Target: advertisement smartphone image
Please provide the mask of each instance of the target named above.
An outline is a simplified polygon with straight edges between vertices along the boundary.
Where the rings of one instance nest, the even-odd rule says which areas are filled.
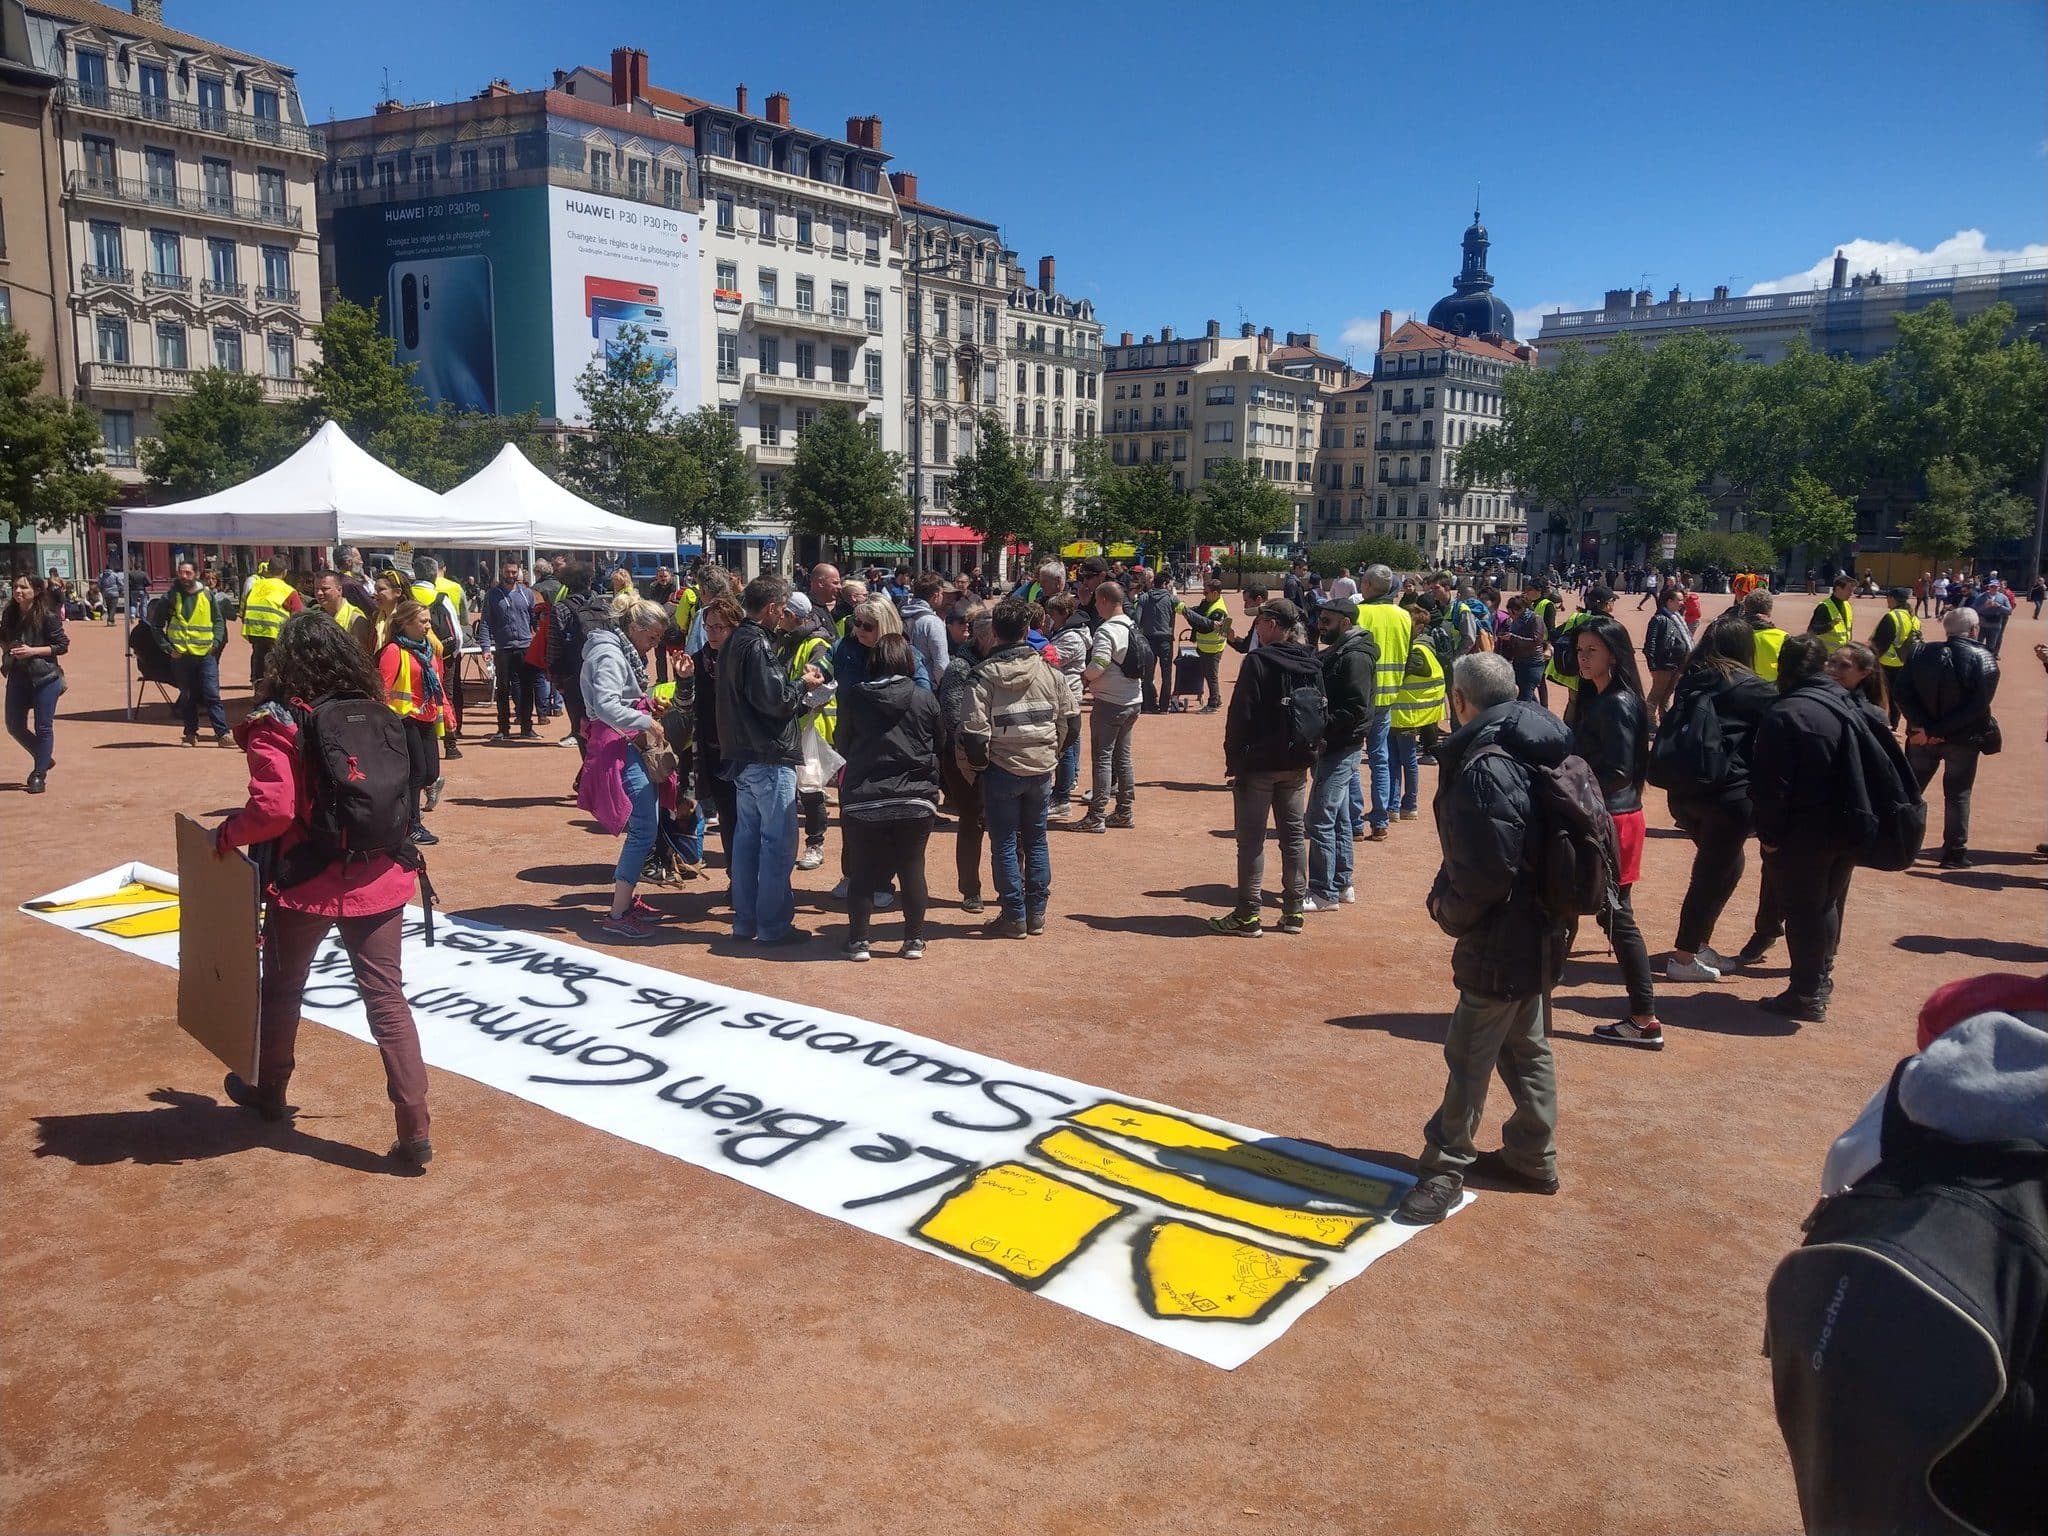
[[[401,261],[389,268],[387,314],[399,361],[417,364],[417,382],[430,399],[468,411],[494,413],[497,402],[495,339],[492,305],[492,277],[489,259],[481,254]]]
[[[633,326],[645,331],[665,326],[665,311],[661,306],[635,301],[599,296],[592,299],[592,332],[595,337],[608,343],[616,340],[624,327]]]
[[[583,280],[585,314],[594,316],[594,304],[599,298],[651,305],[660,303],[660,294],[657,286],[643,282],[586,275]],[[593,336],[597,335],[597,328],[593,323]]]
[[[652,366],[658,381],[672,386],[676,381],[679,364],[679,353],[666,329],[646,330],[640,348],[641,357]],[[631,345],[615,336],[603,343],[607,364],[616,365],[626,357]]]

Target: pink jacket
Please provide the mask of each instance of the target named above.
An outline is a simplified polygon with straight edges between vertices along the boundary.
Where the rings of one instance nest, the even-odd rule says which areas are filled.
[[[227,846],[247,847],[278,839],[282,852],[306,840],[310,809],[310,789],[297,741],[297,726],[287,712],[272,705],[252,713],[235,728],[235,737],[246,753],[249,773],[248,803],[221,825],[220,836]],[[282,907],[335,918],[381,914],[405,905],[416,892],[417,875],[382,856],[351,865],[335,864],[305,882],[269,895]]]
[[[604,832],[614,835],[624,833],[631,818],[632,804],[623,784],[623,773],[635,750],[635,738],[620,733],[593,715],[585,720],[587,755],[577,795],[578,807],[590,814]],[[676,784],[673,776],[656,786],[660,806],[672,811],[676,803]]]

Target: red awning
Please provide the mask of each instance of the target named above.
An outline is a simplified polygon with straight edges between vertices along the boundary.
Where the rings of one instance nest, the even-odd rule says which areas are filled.
[[[927,545],[980,545],[983,541],[981,535],[970,528],[954,525],[926,525],[922,531],[922,542]]]

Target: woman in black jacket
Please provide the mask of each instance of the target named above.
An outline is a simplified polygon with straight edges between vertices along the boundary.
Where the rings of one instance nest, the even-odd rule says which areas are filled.
[[[835,745],[845,759],[840,800],[850,920],[845,956],[858,962],[870,959],[868,933],[875,893],[900,878],[904,916],[904,959],[924,958],[923,927],[928,898],[925,870],[926,849],[940,796],[939,753],[943,731],[941,710],[935,693],[915,685],[916,655],[902,634],[882,634],[868,653],[865,679],[840,693]]]
[[[723,774],[716,709],[718,661],[723,645],[744,618],[739,603],[727,595],[707,600],[699,611],[705,633],[705,643],[691,655],[694,689],[694,761],[698,805],[715,807],[719,836],[730,872],[734,830],[737,822],[737,791],[735,782]]]
[[[1604,615],[1588,614],[1575,631],[1580,683],[1578,717],[1574,724],[1574,751],[1586,760],[1599,783],[1615,825],[1620,856],[1617,899],[1600,918],[1622,971],[1629,998],[1629,1018],[1593,1030],[1601,1040],[1661,1050],[1664,1037],[1655,1010],[1654,985],[1647,951],[1633,913],[1631,889],[1639,875],[1644,832],[1641,792],[1648,763],[1648,713],[1634,658],[1634,646],[1621,624]]]
[[[42,579],[24,575],[14,578],[10,603],[0,613],[0,671],[5,673],[5,719],[8,732],[32,757],[32,770],[24,786],[29,794],[45,793],[47,775],[53,764],[54,728],[57,701],[66,686],[59,658],[68,651],[59,595]],[[28,727],[31,713],[36,723],[33,733]]]
[[[1744,843],[1755,834],[1749,791],[1750,750],[1756,728],[1778,697],[1776,688],[1754,675],[1755,632],[1740,613],[1730,612],[1707,626],[1685,667],[1662,729],[1699,735],[1698,710],[1711,710],[1718,726],[1725,766],[1710,784],[1688,776],[1669,783],[1669,806],[1678,825],[1696,845],[1693,865],[1681,909],[1677,940],[1664,972],[1669,980],[1718,981],[1724,972],[1744,964],[1749,956],[1723,957],[1709,947],[1716,923],[1744,874]],[[1690,774],[1697,765],[1687,764],[1679,771]]]

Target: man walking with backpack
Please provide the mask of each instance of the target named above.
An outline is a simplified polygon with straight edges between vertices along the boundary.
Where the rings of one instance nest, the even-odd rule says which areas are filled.
[[[1178,600],[1170,582],[1163,577],[1155,581],[1150,571],[1138,566],[1131,573],[1136,586],[1134,622],[1137,632],[1144,637],[1153,655],[1154,667],[1142,680],[1142,713],[1168,713],[1173,692],[1173,669],[1176,651],[1172,633]]]
[[[1132,740],[1141,700],[1142,683],[1151,670],[1152,654],[1124,610],[1125,596],[1119,583],[1105,580],[1096,585],[1092,594],[1098,622],[1082,677],[1092,696],[1089,724],[1092,771],[1089,807],[1077,830],[1090,833],[1133,826],[1136,787]],[[1113,815],[1108,812],[1113,781],[1116,803]]]
[[[1259,644],[1248,654],[1233,691],[1225,728],[1225,770],[1232,783],[1237,857],[1236,905],[1232,913],[1209,920],[1212,932],[1255,939],[1263,934],[1260,912],[1266,831],[1270,815],[1280,834],[1283,876],[1281,933],[1299,933],[1303,929],[1308,869],[1305,823],[1309,774],[1329,729],[1321,666],[1307,646],[1290,638],[1300,621],[1299,610],[1282,598],[1263,603],[1253,619]]]
[[[1544,1195],[1557,1192],[1555,1073],[1545,1026],[1550,994],[1564,964],[1571,913],[1552,910],[1558,821],[1535,777],[1571,762],[1571,732],[1542,706],[1518,700],[1513,666],[1498,655],[1478,653],[1459,658],[1452,672],[1451,709],[1459,728],[1439,746],[1440,777],[1433,810],[1444,855],[1426,904],[1438,927],[1455,939],[1451,972],[1460,992],[1443,1051],[1449,1070],[1443,1101],[1424,1129],[1423,1177],[1401,1200],[1395,1220],[1414,1225],[1436,1224],[1459,1203],[1468,1172]],[[1499,1152],[1478,1152],[1475,1143],[1491,1078],[1498,1070],[1515,1104]]]

